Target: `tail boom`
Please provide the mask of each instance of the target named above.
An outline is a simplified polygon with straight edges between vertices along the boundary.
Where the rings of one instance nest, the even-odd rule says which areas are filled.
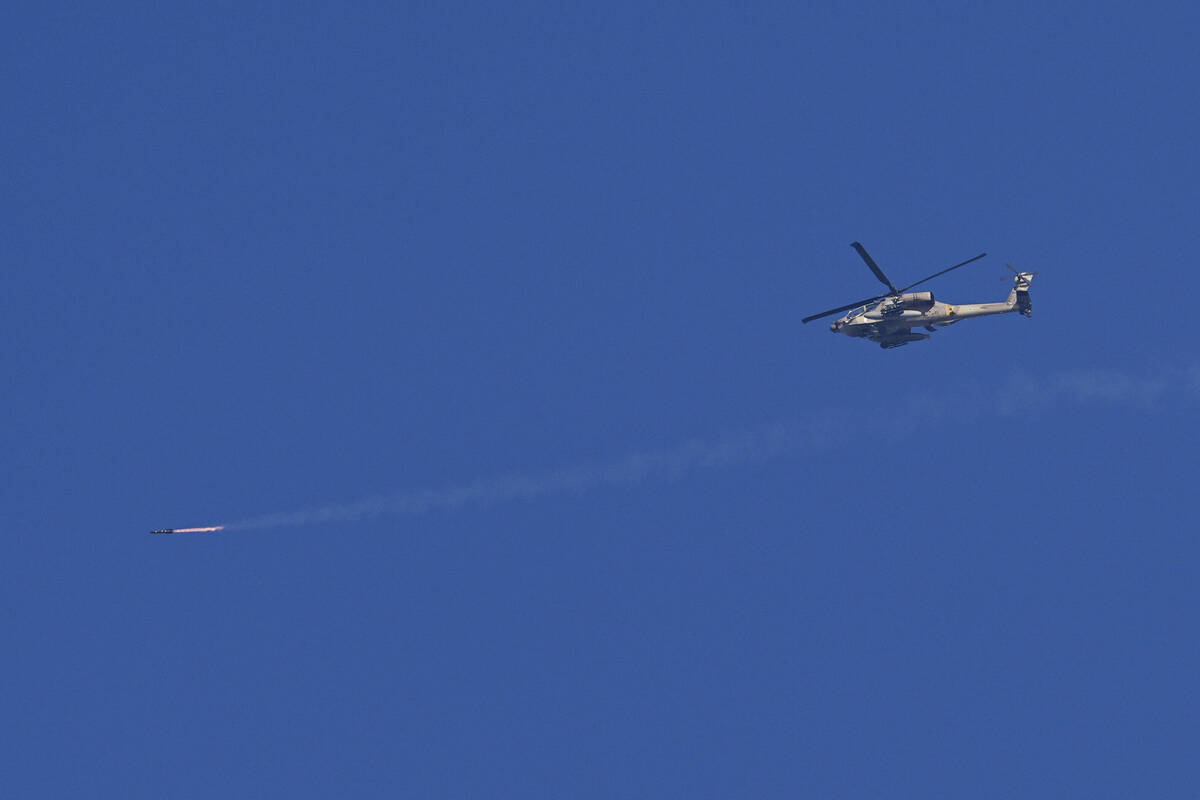
[[[1018,273],[1014,280],[1014,287],[1010,292],[1008,298],[1003,302],[954,305],[950,314],[952,318],[946,324],[967,318],[1016,312],[1028,317],[1032,317],[1032,303],[1029,291],[1034,273]]]

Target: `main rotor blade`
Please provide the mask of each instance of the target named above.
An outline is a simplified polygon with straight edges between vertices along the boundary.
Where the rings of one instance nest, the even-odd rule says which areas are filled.
[[[929,276],[898,290],[898,293],[903,293],[914,287],[932,279],[985,257],[986,253],[981,254]]]
[[[879,280],[894,294],[898,291],[895,287],[859,242],[853,242],[851,245],[858,253]]]
[[[881,295],[863,300],[806,317],[802,319],[802,323],[807,323],[811,321],[837,313],[853,309],[876,301],[888,296],[889,295]]]

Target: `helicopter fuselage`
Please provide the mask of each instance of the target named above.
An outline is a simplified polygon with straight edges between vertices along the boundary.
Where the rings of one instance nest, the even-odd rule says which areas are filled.
[[[930,338],[928,333],[915,333],[912,329],[922,327],[932,331],[971,318],[1016,312],[1031,316],[1032,308],[1028,293],[1032,273],[1021,273],[1016,278],[1014,287],[1006,301],[989,303],[953,304],[936,301],[931,292],[920,292],[893,296],[858,307],[830,324],[830,331],[877,342],[886,349]]]

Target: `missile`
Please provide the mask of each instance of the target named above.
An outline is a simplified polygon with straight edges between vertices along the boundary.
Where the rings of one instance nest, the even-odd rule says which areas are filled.
[[[175,529],[157,529],[150,532],[152,534],[196,533],[213,532],[222,530],[227,526],[222,525],[216,526]]]

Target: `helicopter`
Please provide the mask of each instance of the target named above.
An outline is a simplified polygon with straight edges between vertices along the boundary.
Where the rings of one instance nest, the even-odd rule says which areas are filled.
[[[913,327],[924,327],[929,333],[969,318],[1014,312],[1018,312],[1027,317],[1032,317],[1032,304],[1029,291],[1035,273],[1018,271],[1010,265],[1006,265],[1015,274],[1014,286],[1006,300],[1002,302],[953,305],[937,301],[931,291],[909,292],[916,286],[985,257],[983,253],[899,289],[893,284],[859,242],[850,244],[889,292],[803,318],[802,324],[848,310],[845,315],[830,324],[830,331],[876,342],[885,350],[930,338],[929,334],[913,332]]]

